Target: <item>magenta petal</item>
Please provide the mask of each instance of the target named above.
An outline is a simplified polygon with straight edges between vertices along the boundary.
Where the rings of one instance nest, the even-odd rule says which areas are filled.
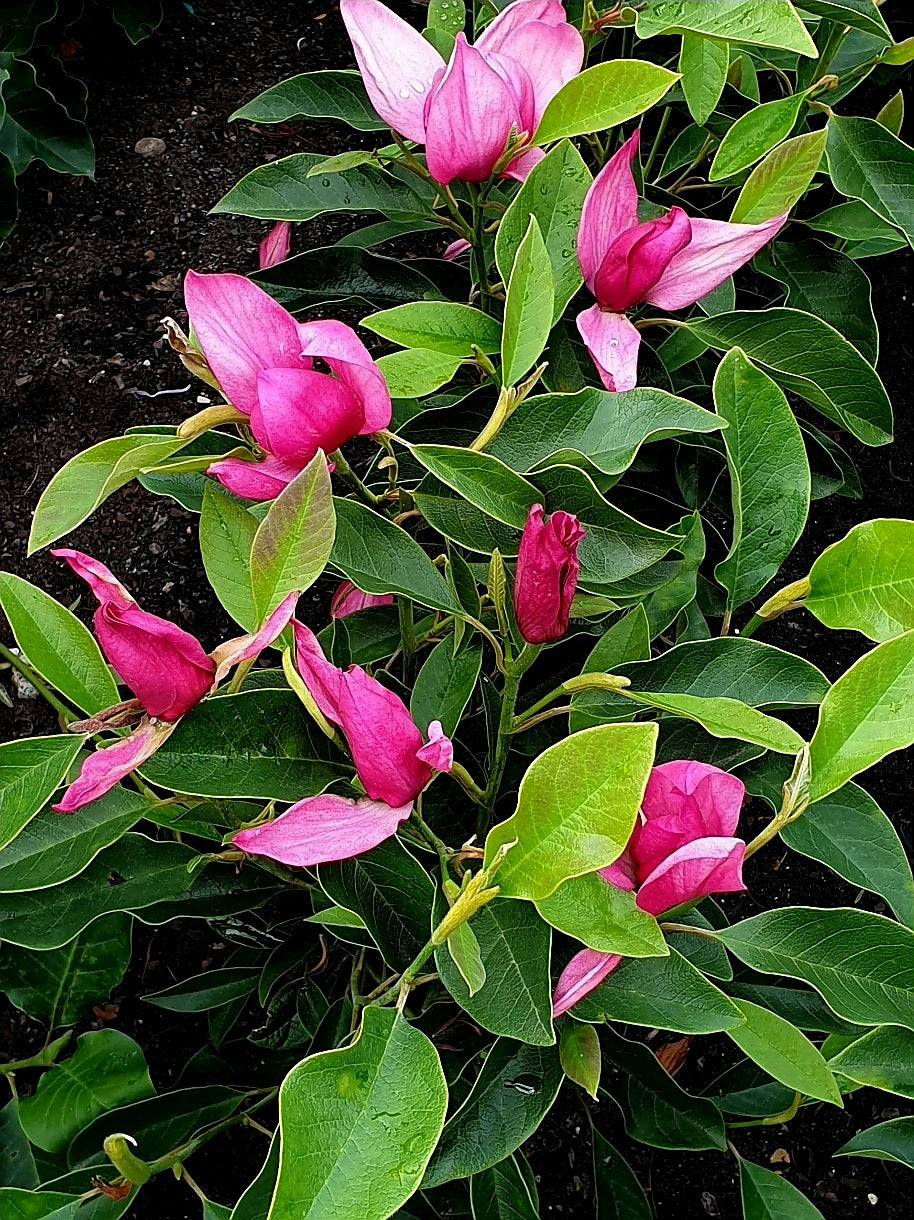
[[[694,761],[672,761],[653,768],[645,793],[642,808],[648,822],[668,811],[670,795],[677,791],[690,798],[695,812],[690,820],[691,838],[733,836],[737,826],[746,791],[744,783],[737,777],[712,765]]]
[[[403,701],[360,667],[353,666],[342,675],[339,690],[339,722],[348,742],[359,778],[369,796],[395,807],[404,805],[416,798],[432,778],[432,768],[417,756],[423,745],[422,736]]]
[[[302,470],[320,449],[329,454],[360,433],[364,420],[361,403],[357,395],[341,381],[326,374],[305,368],[291,369],[264,370],[257,378],[258,401],[251,416],[251,426],[258,443],[276,458]]]
[[[334,724],[341,725],[339,701],[344,672],[327,660],[314,633],[298,620],[293,620],[293,627],[296,649],[296,667],[309,692],[323,715]]]
[[[658,916],[682,904],[697,901],[711,894],[745,890],[741,872],[746,846],[742,840],[724,837],[711,837],[696,840],[680,848],[658,865],[640,887],[636,900],[638,907],[650,914]]]
[[[322,863],[343,860],[370,850],[395,834],[400,824],[408,818],[412,810],[412,803],[394,809],[379,801],[365,800],[355,801],[331,794],[305,798],[273,821],[238,832],[231,840],[234,845],[249,854],[263,856],[294,867],[309,867]]]
[[[258,502],[263,502],[275,499],[300,472],[299,467],[269,456],[260,461],[250,461],[238,458],[226,458],[209,466],[206,472],[236,496]]]
[[[330,610],[332,618],[340,619],[367,608],[389,606],[394,604],[394,598],[392,594],[382,595],[369,594],[359,590],[351,581],[344,581],[337,589],[332,599]]]
[[[531,79],[534,99],[532,125],[528,130],[533,135],[549,103],[566,83],[580,72],[584,56],[584,43],[579,31],[567,23],[551,24],[539,20],[524,24],[501,39],[496,55],[513,60],[523,66]],[[488,46],[483,47],[484,36],[475,44],[489,62],[493,63],[493,50]]]
[[[547,522],[541,504],[531,506],[521,540],[517,560],[513,601],[518,628],[526,643],[538,645],[559,640],[567,630],[580,569],[577,553],[580,543],[587,534],[575,515],[562,511],[554,512]]]
[[[297,325],[291,315],[261,288],[243,276],[232,274],[200,274],[191,270],[185,278],[185,300],[195,335],[226,398],[240,411],[250,415],[257,402],[257,374],[272,367],[302,367]]]
[[[292,619],[300,593],[294,592],[289,594],[275,610],[271,613],[257,633],[244,635],[228,641],[220,645],[212,652],[211,657],[217,666],[214,684],[218,684],[228,673],[231,668],[245,661],[254,659],[266,648],[274,644]]]
[[[126,608],[136,604],[135,600],[129,592],[117,579],[105,564],[84,553],[68,548],[56,548],[49,552],[55,557],[64,559],[75,573],[88,584],[99,603],[115,602]]]
[[[104,749],[97,750],[85,760],[79,776],[68,788],[60,802],[51,807],[58,813],[72,813],[103,796],[151,757],[176,727],[177,722],[159,723],[144,718],[134,732]]]
[[[259,246],[259,270],[265,270],[281,263],[288,258],[290,247],[291,223],[287,221],[279,221],[270,232],[267,237],[262,240]]]
[[[691,225],[689,218],[681,208],[674,208],[666,216],[636,226],[622,234],[612,243],[594,277],[592,290],[602,308],[621,314],[644,299],[645,295],[658,281],[671,261],[690,241]]]
[[[689,306],[716,288],[731,274],[747,262],[778,233],[788,218],[786,213],[758,225],[746,225],[692,217],[692,237],[690,243],[674,257],[660,279],[645,297],[646,301],[664,310],[675,310]]]
[[[577,316],[577,327],[597,368],[605,388],[612,392],[620,392],[632,389],[637,385],[638,352],[641,340],[640,333],[624,315],[605,311],[595,305]]]
[[[577,253],[584,278],[590,291],[594,291],[594,279],[608,250],[617,237],[638,224],[638,192],[631,168],[639,147],[641,132],[637,132],[615,153],[594,181],[588,192],[583,206],[577,244]]]
[[[428,729],[428,743],[417,751],[416,757],[436,771],[448,773],[452,770],[454,752],[452,740],[445,735],[440,721],[432,721]]]
[[[309,323],[300,324],[298,328],[302,351],[305,356],[319,358],[327,364],[338,379],[360,399],[363,420],[360,431],[364,434],[370,434],[388,427],[392,416],[392,404],[386,382],[367,349],[351,327],[337,320],[321,320]]]
[[[545,152],[539,148],[531,148],[510,162],[500,175],[503,178],[509,178],[519,182],[524,182],[530,173],[545,157]],[[454,246],[460,244],[455,241]],[[446,251],[445,258],[449,257]],[[469,249],[469,243],[466,244]]]
[[[600,985],[605,979],[623,960],[620,955],[608,955],[589,949],[585,949],[574,956],[563,971],[558,981],[553,998],[553,1017],[557,1018],[566,1012]]]
[[[390,127],[408,139],[421,143],[425,138],[423,111],[428,91],[435,73],[445,65],[442,57],[418,31],[376,0],[342,0],[340,11],[350,37],[366,90],[377,113]]]

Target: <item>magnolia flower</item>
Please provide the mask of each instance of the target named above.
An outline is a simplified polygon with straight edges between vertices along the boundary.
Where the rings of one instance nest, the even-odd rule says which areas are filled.
[[[351,581],[344,581],[338,587],[331,601],[330,612],[332,618],[339,619],[366,608],[390,606],[394,603],[393,595],[375,595],[362,592]]]
[[[373,433],[387,427],[391,420],[391,400],[383,375],[354,331],[342,322],[331,320],[301,323],[251,280],[234,274],[204,275],[189,271],[185,281],[185,299],[195,335],[223,393],[236,409],[249,416],[252,432],[265,457],[257,463],[231,457],[210,466],[208,472],[236,495],[259,501],[273,499],[310,462],[319,449],[329,454],[356,435]],[[329,373],[314,368],[316,358],[329,369]]]
[[[266,270],[286,260],[289,256],[291,233],[291,223],[287,221],[279,221],[259,245],[259,270]]]
[[[71,813],[102,796],[155,753],[183,717],[220,683],[234,665],[254,658],[280,635],[294,613],[298,593],[290,594],[270,616],[258,633],[235,638],[207,654],[195,637],[170,622],[143,610],[104,564],[78,551],[59,548],[51,553],[67,561],[75,573],[87,582],[100,604],[94,617],[95,633],[104,654],[124,684],[130,688],[137,698],[103,712],[77,727],[92,731],[119,727],[140,720],[134,733],[91,755],[83,765],[80,775],[54,809],[61,813]]]
[[[503,9],[470,47],[463,33],[458,34],[448,63],[420,33],[376,0],[342,0],[341,11],[369,97],[379,116],[403,137],[425,146],[428,169],[434,179],[445,186],[455,179],[482,183],[497,170],[522,181],[544,154],[530,147],[546,107],[559,90],[580,71],[584,53],[582,36],[569,24],[560,0],[517,0]]]
[[[639,147],[640,133],[636,131],[596,177],[584,202],[576,250],[586,283],[598,303],[577,316],[577,327],[608,391],[624,391],[636,387],[640,333],[625,316],[627,310],[645,301],[663,310],[676,310],[690,306],[720,285],[728,276],[752,258],[779,231],[788,218],[786,213],[761,224],[739,224],[690,217],[678,206],[661,218],[641,223],[638,218],[638,192],[631,168]]]
[[[745,888],[741,873],[746,844],[734,836],[746,788],[738,778],[711,765],[689,761],[675,761],[654,768],[648,782],[638,822],[620,859],[598,872],[606,883],[636,894],[636,905],[654,917],[714,893],[737,891]],[[622,962],[622,957],[585,949],[572,958],[560,977],[554,997],[554,1016],[562,1015],[593,990]]]
[[[580,570],[576,549],[587,533],[574,515],[562,511],[556,512],[546,522],[542,505],[536,503],[530,510],[518,553],[514,591],[515,616],[520,633],[527,643],[536,645],[558,640],[567,631],[573,599]]]

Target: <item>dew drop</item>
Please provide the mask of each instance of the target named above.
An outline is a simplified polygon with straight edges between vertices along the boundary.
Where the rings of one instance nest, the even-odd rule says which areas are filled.
[[[405,87],[399,91],[399,97],[404,100],[408,100],[411,95],[409,88]]]

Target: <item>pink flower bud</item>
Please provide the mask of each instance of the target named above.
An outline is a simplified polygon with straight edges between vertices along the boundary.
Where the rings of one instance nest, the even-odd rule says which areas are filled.
[[[566,633],[580,568],[577,554],[578,546],[587,533],[574,515],[561,511],[554,513],[546,522],[542,505],[536,504],[531,508],[521,541],[517,562],[514,592],[514,605],[517,624],[523,638],[528,644],[541,644],[557,640]]]
[[[364,609],[374,607],[391,606],[394,602],[394,596],[389,594],[383,595],[368,594],[360,590],[350,581],[344,581],[337,589],[332,599],[330,610],[332,618],[339,619]]]
[[[259,245],[259,270],[266,270],[285,261],[289,257],[291,230],[291,224],[287,221],[279,221]]]

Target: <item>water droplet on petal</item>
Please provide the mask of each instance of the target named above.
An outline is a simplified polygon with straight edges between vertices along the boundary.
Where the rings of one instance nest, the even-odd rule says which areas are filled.
[[[399,92],[399,97],[404,100],[408,100],[411,96],[409,88],[403,87]]]

